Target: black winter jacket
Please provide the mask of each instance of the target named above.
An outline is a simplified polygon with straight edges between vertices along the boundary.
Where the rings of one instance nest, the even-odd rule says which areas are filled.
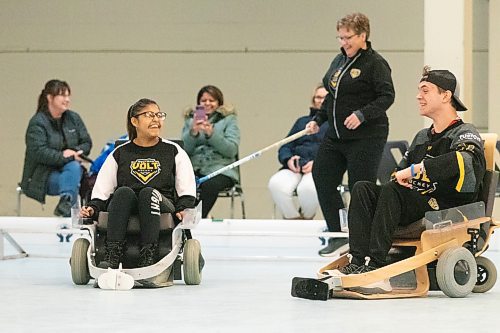
[[[356,139],[380,137],[384,138],[388,136],[389,126],[386,110],[394,103],[395,93],[391,75],[391,69],[387,62],[381,55],[371,48],[371,43],[367,41],[367,49],[360,49],[352,59],[348,58],[344,50],[335,57],[323,79],[323,83],[328,92],[320,110],[314,120],[320,125],[328,119],[330,126],[329,135],[339,139]],[[363,123],[355,130],[348,130],[345,126],[343,121],[354,112]]]
[[[21,187],[23,191],[27,196],[45,204],[45,198],[47,191],[48,179],[50,172],[61,168],[67,163],[73,160],[73,157],[69,158],[63,157],[63,149],[71,149],[76,151],[82,150],[85,155],[89,155],[92,145],[92,141],[82,120],[78,114],[74,111],[66,110],[63,114],[61,120],[61,126],[62,130],[60,130],[57,122],[48,112],[37,112],[30,120],[26,133],[26,149]]]

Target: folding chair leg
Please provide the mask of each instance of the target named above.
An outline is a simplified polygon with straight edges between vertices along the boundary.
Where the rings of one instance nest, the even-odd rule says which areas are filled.
[[[245,207],[244,202],[244,196],[242,192],[240,195],[241,206],[242,212],[242,219],[246,219]]]
[[[230,215],[231,219],[234,219],[234,192],[231,197],[231,203],[230,208],[231,212]]]
[[[16,215],[19,216],[21,216],[21,200],[22,190],[20,186],[19,185],[16,189],[17,195],[16,211]]]

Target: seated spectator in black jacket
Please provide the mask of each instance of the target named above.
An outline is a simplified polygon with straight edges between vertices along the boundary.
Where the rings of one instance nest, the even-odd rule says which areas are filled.
[[[82,172],[81,164],[82,160],[81,155],[88,155],[92,146],[92,142],[84,123],[77,113],[68,109],[70,102],[71,89],[66,82],[58,80],[50,80],[46,84],[39,97],[36,113],[30,120],[26,133],[26,149],[21,188],[27,196],[44,204],[46,195],[60,196],[60,200],[54,211],[55,216],[70,217],[71,213],[71,208],[76,202],[78,198],[78,193]]]
[[[315,157],[319,147],[328,127],[328,123],[324,122],[317,134],[304,136],[298,139],[284,145],[279,149],[278,156],[279,161],[282,165],[281,169],[271,177],[268,184],[273,200],[285,219],[312,219],[315,215],[319,205],[314,182],[311,173]],[[297,119],[287,136],[290,136],[304,129],[307,123],[313,118],[320,107],[327,93],[322,84],[315,88],[312,98],[311,106],[308,114]],[[296,191],[299,207],[293,203],[293,194]]]

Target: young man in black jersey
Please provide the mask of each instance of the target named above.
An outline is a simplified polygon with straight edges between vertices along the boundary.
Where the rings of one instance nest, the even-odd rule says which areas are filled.
[[[426,66],[419,84],[417,98],[420,114],[431,119],[434,123],[429,127],[418,132],[393,177],[393,181],[380,186],[370,182],[357,182],[353,188],[348,216],[349,230],[349,264],[333,273],[341,275],[365,273],[381,267],[385,265],[387,255],[392,245],[394,231],[398,225],[408,225],[422,218],[427,211],[446,209],[476,201],[480,185],[485,172],[485,161],[482,140],[474,125],[464,123],[456,113],[467,109],[459,98],[459,87],[455,76],[447,70],[432,70]],[[392,291],[389,279],[354,288],[360,293],[383,293]],[[296,279],[293,287],[299,297],[316,299],[311,295],[303,292],[312,279]]]

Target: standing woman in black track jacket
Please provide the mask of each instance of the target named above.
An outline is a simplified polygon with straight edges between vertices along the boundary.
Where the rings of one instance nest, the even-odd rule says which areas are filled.
[[[328,91],[320,111],[307,126],[315,133],[321,124],[328,120],[330,126],[319,149],[312,171],[321,208],[330,232],[341,232],[340,225],[339,209],[344,208],[343,201],[337,188],[341,183],[344,173],[348,172],[349,190],[358,181],[363,180],[375,182],[378,167],[388,135],[389,125],[386,110],[394,103],[395,93],[391,76],[391,70],[386,60],[372,48],[369,41],[370,31],[369,19],[362,13],[354,13],[341,18],[337,23],[337,38],[341,45],[341,52],[333,60],[323,79],[324,86]],[[348,252],[348,238],[330,238],[326,247],[318,252],[323,256],[333,256]]]

